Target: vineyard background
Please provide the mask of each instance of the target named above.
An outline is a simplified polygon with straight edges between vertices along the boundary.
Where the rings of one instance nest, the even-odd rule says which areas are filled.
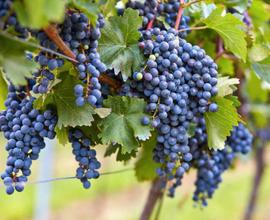
[[[5,195],[4,188],[0,188],[0,205],[1,220],[21,220],[34,219],[36,210],[37,198],[37,187],[41,185],[51,184],[50,212],[49,215],[50,220],[69,220],[76,219],[85,220],[90,219],[109,220],[136,220],[140,214],[145,202],[149,188],[149,182],[138,184],[133,170],[127,170],[126,172],[107,175],[93,182],[93,186],[91,190],[85,190],[78,184],[76,180],[64,180],[47,183],[28,185],[24,192],[15,194],[12,196]],[[195,172],[191,172],[184,181],[183,186],[178,189],[175,199],[166,198],[161,212],[160,219],[204,220],[216,220],[239,219],[243,216],[246,204],[249,196],[254,170],[254,161],[247,158],[243,158],[236,165],[234,169],[224,174],[224,180],[217,191],[214,198],[209,201],[209,207],[202,210],[198,207],[194,208],[194,203],[191,196],[194,189],[193,182],[195,178]],[[69,151],[65,150],[71,146],[55,146],[54,164],[53,177],[59,177],[72,176],[72,172],[76,167],[76,163],[73,159]],[[270,168],[266,167],[265,173],[262,184],[260,189],[256,212],[254,214],[254,220],[266,220],[270,219],[270,215],[269,211],[270,207]],[[114,158],[105,158],[103,162],[102,172],[125,169],[134,166],[132,162],[126,167],[119,163],[116,164]],[[40,165],[40,161],[36,162],[33,167],[33,174],[30,179],[30,183],[39,179],[37,176]],[[270,152],[268,151],[266,155],[266,161],[270,161]],[[0,169],[4,168],[4,162],[2,159]],[[4,141],[1,137],[1,146],[4,146]],[[5,155],[3,148],[0,153]],[[98,153],[102,155],[102,150]],[[43,218],[40,215],[39,220]]]

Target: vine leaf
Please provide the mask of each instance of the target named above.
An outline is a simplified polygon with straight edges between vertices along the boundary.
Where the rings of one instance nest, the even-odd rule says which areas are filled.
[[[144,110],[146,105],[144,100],[136,98],[115,96],[117,97],[110,97],[104,101],[104,106],[111,109],[112,112],[105,118],[101,121],[100,125],[101,131],[100,136],[102,140],[103,144],[118,143],[123,147],[122,152],[130,152],[135,149],[139,147],[139,140],[145,140],[149,138],[151,134],[150,131],[151,130],[150,126],[143,126],[140,122],[142,117],[145,116]]]
[[[223,13],[223,9],[219,8],[217,8],[205,19],[201,21],[206,24],[207,27],[214,30],[220,34],[224,41],[225,47],[237,56],[241,58],[244,61],[246,61],[247,51],[247,44],[245,39],[244,26],[243,22],[231,14],[229,13],[223,16],[222,13]],[[243,30],[241,29],[243,26]]]
[[[100,0],[99,3],[101,10],[103,15],[107,17],[109,15],[113,15],[117,14],[117,10],[115,6],[116,4],[116,0]]]
[[[150,139],[145,142],[142,143],[142,152],[140,157],[137,162],[136,161],[135,168],[136,176],[139,182],[140,181],[153,180],[156,176],[156,169],[158,168],[158,164],[153,160],[153,150],[156,145],[156,134],[152,135]]]
[[[141,66],[143,61],[143,57],[138,46],[138,41],[140,37],[140,32],[137,30],[141,27],[142,19],[136,10],[126,9],[123,16],[113,16],[109,18],[104,27],[101,31],[102,35],[99,41],[99,50],[102,61],[110,68],[114,68],[115,74],[121,73],[124,79],[130,76],[132,72],[138,70]]]
[[[252,63],[252,67],[255,72],[259,78],[260,78],[268,83],[270,83],[270,59],[268,58],[260,62],[256,62]]]
[[[11,38],[8,34],[5,34],[0,32],[0,40],[1,44],[0,51],[0,66],[2,66],[3,70],[3,71],[8,79],[15,85],[25,85],[26,83],[26,79],[24,79],[28,77],[32,77],[31,71],[32,73],[39,66],[34,62],[30,61],[26,59],[25,54],[26,50],[31,50],[34,48],[27,45],[21,41],[16,39]]]
[[[5,107],[4,103],[6,99],[8,92],[7,84],[4,78],[3,77],[3,73],[1,69],[0,70],[0,89],[1,87],[0,92],[0,110],[3,110]]]
[[[92,25],[96,26],[96,22],[98,18],[99,10],[98,5],[90,2],[91,1],[83,0],[70,0],[69,5],[71,5],[73,7],[78,9],[86,14],[90,21]]]
[[[51,22],[60,22],[64,19],[65,5],[65,1],[59,0],[36,0],[34,4],[32,0],[25,0],[21,1],[15,1],[13,6],[18,17],[20,23],[24,26],[29,27],[35,29],[40,29],[44,27],[50,23]]]
[[[265,45],[259,44],[254,45],[250,50],[249,53],[249,59],[254,62],[259,62],[265,59],[269,56],[270,52],[269,48]]]
[[[68,139],[68,128],[64,128],[64,127],[60,129],[61,128],[57,127],[55,129],[57,139],[58,139],[59,144],[64,145],[68,144],[69,140]]]
[[[234,70],[234,62],[232,60],[224,58],[225,57],[220,57],[216,62],[218,65],[219,72],[221,75],[234,76],[235,71]]]
[[[47,105],[52,105],[56,107],[58,115],[58,121],[57,125],[59,129],[70,126],[70,127],[83,126],[90,126],[93,119],[94,121],[93,114],[95,114],[94,109],[90,105],[86,104],[82,107],[77,107],[75,101],[75,97],[73,93],[73,87],[77,84],[77,80],[66,72],[61,75],[65,75],[62,80],[61,84],[57,84],[47,96],[40,96],[35,102],[35,108],[41,109]]]
[[[97,115],[101,118],[105,118],[106,117],[111,113],[111,109],[109,108],[96,108],[95,111]]]
[[[221,97],[224,97],[228,95],[230,95],[238,88],[235,85],[239,84],[240,82],[238,78],[230,78],[226,76],[227,77],[219,77],[218,80],[217,86],[218,90],[218,94],[217,95]]]
[[[137,150],[133,150],[130,152],[126,152],[122,150],[124,148],[121,145],[117,144],[110,144],[107,148],[104,156],[106,157],[111,156],[116,153],[116,161],[125,162],[129,161],[131,159],[136,157]]]
[[[252,102],[256,103],[265,102],[267,103],[268,98],[269,90],[265,88],[263,88],[262,80],[253,72],[255,71],[251,71],[247,78],[246,86],[245,88],[247,92],[248,97]]]
[[[216,112],[206,112],[204,115],[206,123],[206,127],[208,138],[208,146],[209,148],[218,149],[223,149],[225,145],[225,142],[230,133],[233,129],[233,127],[238,125],[238,122],[242,122],[242,121],[239,114],[237,113],[237,109],[234,104],[234,101],[226,98],[224,97],[216,97],[212,100],[217,103],[218,107],[218,111]]]

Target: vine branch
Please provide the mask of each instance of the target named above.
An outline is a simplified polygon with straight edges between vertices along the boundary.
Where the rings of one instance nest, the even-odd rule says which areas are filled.
[[[60,50],[61,51],[67,56],[73,59],[74,60],[76,60],[76,56],[75,55],[71,50],[64,42],[58,33],[58,32],[55,26],[54,25],[50,25],[43,29],[46,34],[57,46]]]
[[[184,6],[181,7],[185,8],[191,6],[193,4],[198,3],[205,0],[193,0],[189,2],[182,5]]]
[[[185,28],[178,30],[178,32],[182,32],[196,30],[203,30],[209,28],[206,26],[200,26],[196,27],[193,27]]]
[[[246,211],[243,219],[246,220],[251,220],[255,209],[258,195],[258,193],[262,180],[263,175],[265,170],[265,160],[264,156],[265,148],[265,143],[263,140],[262,145],[262,146],[257,147],[256,151],[255,162],[256,167],[254,179],[253,180],[253,184],[252,189],[247,207],[246,206]]]
[[[43,29],[46,34],[58,47],[61,52],[62,50],[62,53],[70,58],[76,63],[78,62],[75,55],[68,46],[67,46],[58,33],[58,32],[55,26],[54,25],[50,25]],[[114,89],[117,90],[121,87],[121,83],[105,74],[101,74],[99,80],[100,78],[100,81],[110,86]]]
[[[158,178],[154,180],[152,184],[148,195],[147,200],[142,213],[140,217],[140,220],[149,220],[154,209],[158,200],[161,199],[164,193],[162,186],[164,179],[160,178]]]

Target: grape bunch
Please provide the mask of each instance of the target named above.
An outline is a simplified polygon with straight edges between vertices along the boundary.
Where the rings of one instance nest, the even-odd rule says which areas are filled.
[[[57,118],[53,111],[48,110],[42,113],[33,108],[33,104],[34,98],[27,95],[25,87],[17,88],[11,85],[10,85],[7,99],[5,102],[6,110],[0,113],[0,129],[4,134],[4,136],[7,140],[6,150],[8,153],[5,172],[0,175],[6,187],[7,194],[12,194],[15,190],[19,192],[23,191],[24,185],[27,181],[28,176],[31,174],[31,167],[32,161],[38,159],[40,151],[45,147],[44,138],[54,139],[55,135],[54,129],[57,122]]]
[[[140,97],[146,98],[148,103],[147,110],[153,117],[152,126],[158,130],[157,145],[154,150],[154,160],[161,164],[161,168],[157,171],[160,176],[165,177],[169,180],[175,180],[175,184],[178,185],[184,173],[189,169],[192,156],[188,142],[188,129],[191,122],[197,124],[200,118],[205,112],[210,111],[214,112],[218,110],[218,106],[214,103],[210,103],[210,99],[217,94],[217,66],[211,58],[206,55],[205,51],[197,46],[194,46],[179,37],[177,31],[170,29],[166,31],[155,28],[142,32],[143,38],[139,45],[143,49],[144,53],[148,58],[146,65],[141,72],[134,72],[133,79],[129,84],[124,86],[123,90],[132,95],[136,94]],[[170,191],[171,196],[175,191],[173,186]]]
[[[106,65],[101,62],[99,54],[97,51],[98,44],[98,40],[101,35],[100,30],[104,25],[104,19],[102,15],[99,15],[97,22],[95,27],[89,24],[89,20],[85,14],[81,13],[73,12],[75,13],[67,14],[64,23],[60,27],[60,34],[62,38],[65,42],[70,48],[76,56],[77,62],[78,60],[77,68],[79,72],[79,79],[81,80],[81,84],[77,84],[74,88],[74,93],[76,97],[76,102],[77,106],[83,106],[85,103],[85,101],[94,106],[99,106],[102,102],[101,85],[99,81],[100,74],[106,71]]]
[[[76,176],[82,183],[84,188],[87,189],[91,187],[90,179],[94,179],[98,178],[100,174],[99,174],[98,170],[101,166],[100,162],[96,159],[96,151],[93,149],[91,149],[91,141],[86,137],[85,136],[82,131],[78,129],[74,129],[69,131],[69,140],[72,144],[73,151],[72,151],[75,156],[76,161],[80,164],[76,171]]]
[[[10,27],[13,27],[19,38],[27,38],[29,35],[29,31],[21,26],[18,21],[17,18],[16,14],[11,11],[12,3],[13,5],[13,0],[1,0],[0,3],[0,29],[4,30]]]
[[[193,140],[192,148],[194,157],[193,161],[193,165],[197,170],[197,179],[195,183],[196,187],[193,198],[194,201],[199,202],[204,206],[207,206],[207,199],[212,197],[215,191],[218,187],[222,180],[222,175],[226,170],[230,168],[234,160],[237,155],[237,153],[246,154],[250,152],[252,147],[252,142],[253,138],[251,134],[245,126],[241,123],[233,129],[230,136],[227,139],[225,148],[222,150],[209,150],[206,144],[207,138],[204,120],[202,118],[201,122],[201,126],[195,132],[195,136],[190,139],[198,140],[195,144]]]

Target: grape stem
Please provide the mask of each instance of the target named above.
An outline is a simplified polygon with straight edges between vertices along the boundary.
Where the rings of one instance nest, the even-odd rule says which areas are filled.
[[[152,28],[155,20],[156,18],[156,16],[151,20],[150,21],[147,25],[146,29],[148,30]],[[157,7],[155,9],[156,11],[159,3],[159,2],[158,0],[157,5]]]
[[[178,32],[182,32],[196,30],[203,30],[209,28],[206,26],[199,26],[197,27],[191,27],[178,30]]]
[[[224,44],[221,38],[222,37],[218,37],[216,43],[216,57],[214,59],[215,62],[222,57],[227,58],[225,59],[229,59],[235,62],[238,62],[239,60],[235,55],[227,53],[225,49],[224,48]]]
[[[184,8],[191,6],[193,4],[198,3],[202,1],[205,1],[203,0],[193,0],[187,3],[185,3],[181,6]]]
[[[158,200],[162,199],[162,197],[164,193],[164,191],[162,187],[162,184],[164,180],[162,178],[158,178],[153,181],[148,195],[147,200],[142,213],[140,217],[140,220],[149,220]]]
[[[178,30],[179,28],[179,27],[183,13],[184,9],[183,5],[184,7],[185,2],[184,0],[180,0],[180,4],[177,15],[175,25],[175,29]]]
[[[58,33],[57,29],[54,25],[50,25],[43,29],[46,34],[58,47],[61,52],[68,57],[72,59],[74,63],[77,63],[76,57],[75,55],[65,43],[62,39]],[[101,74],[99,78],[99,80],[103,83],[107,84],[114,89],[117,90],[121,87],[121,83],[118,81],[109,77],[108,75],[102,74]]]
[[[148,30],[152,28],[155,18],[153,18],[148,24],[146,29]]]

